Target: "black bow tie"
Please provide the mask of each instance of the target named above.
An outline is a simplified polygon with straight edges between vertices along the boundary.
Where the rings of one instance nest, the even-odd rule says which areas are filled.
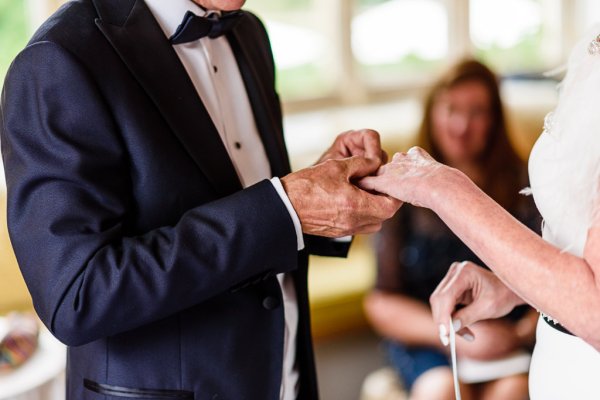
[[[194,41],[203,37],[215,38],[220,36],[231,30],[240,20],[244,14],[240,11],[235,11],[224,13],[219,17],[217,14],[211,14],[207,17],[196,16],[192,11],[187,11],[182,22],[169,40],[173,44],[179,44]]]

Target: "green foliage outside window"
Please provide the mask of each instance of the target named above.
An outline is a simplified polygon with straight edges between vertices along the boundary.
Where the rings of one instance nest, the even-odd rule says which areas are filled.
[[[358,2],[358,6],[361,8],[366,8],[380,4],[384,3],[389,0],[359,0]]]
[[[266,23],[271,38],[271,42],[275,55],[277,71],[277,89],[281,96],[282,100],[310,98],[325,96],[332,91],[333,79],[327,67],[323,63],[320,55],[307,55],[302,62],[285,63],[284,59],[289,59],[290,53],[299,54],[305,54],[306,49],[303,45],[321,34],[321,28],[315,21],[322,6],[319,2],[324,0],[248,0],[244,8],[254,12]],[[326,42],[325,46],[331,45],[327,38],[320,38]],[[304,31],[307,36],[302,38],[300,31]],[[278,30],[274,31],[277,24]],[[332,19],[337,17],[332,15]],[[300,45],[300,49],[296,46]]]
[[[538,71],[541,69],[549,68],[553,65],[547,65],[546,57],[542,52],[543,29],[541,27],[535,32],[526,36],[515,46],[508,49],[495,45],[484,48],[475,48],[475,56],[480,59],[493,66],[496,70],[508,73],[527,71]]]
[[[28,39],[29,34],[26,13],[25,2],[22,0],[0,0],[0,82],[3,82],[6,73],[10,64],[19,51],[24,47]]]
[[[292,98],[300,99],[308,97],[316,97],[327,94],[330,90],[332,84],[330,79],[314,64],[305,64],[299,66],[283,70],[279,70],[277,74],[277,89],[283,99]]]
[[[377,86],[397,80],[402,81],[409,81],[411,76],[416,76],[420,75],[425,71],[435,71],[441,69],[444,65],[444,60],[427,60],[414,53],[410,53],[395,63],[371,65],[359,65],[361,73],[370,82]]]

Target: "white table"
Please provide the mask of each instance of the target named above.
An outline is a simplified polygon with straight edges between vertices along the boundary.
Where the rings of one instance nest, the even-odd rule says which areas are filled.
[[[65,377],[64,373],[66,364],[66,347],[51,335],[44,327],[40,332],[39,345],[34,355],[22,365],[12,372],[0,374],[0,400],[65,400]],[[4,320],[0,318],[0,330],[5,328]]]

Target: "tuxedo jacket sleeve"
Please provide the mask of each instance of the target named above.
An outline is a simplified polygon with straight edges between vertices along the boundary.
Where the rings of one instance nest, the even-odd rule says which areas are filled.
[[[68,3],[42,27],[9,69],[2,98],[1,137],[8,192],[8,224],[12,244],[38,314],[54,334],[69,346],[69,398],[86,398],[99,387],[170,388],[190,390],[198,398],[278,398],[283,336],[283,310],[276,273],[293,271],[300,309],[299,367],[312,369],[306,286],[306,252],[298,252],[292,219],[270,182],[264,181],[243,190],[217,132],[170,44],[142,0],[81,0]],[[274,70],[266,33],[257,18],[249,13],[228,38],[236,56],[274,175],[290,172],[283,139],[279,101],[274,89]],[[348,246],[317,239],[319,254],[345,255]],[[314,383],[302,383],[311,388],[316,397]],[[217,365],[211,369],[198,360]],[[237,385],[227,385],[235,377]]]
[[[69,53],[52,43],[35,43],[18,57],[7,82],[3,145],[10,205],[9,216],[11,239],[40,314],[59,338],[73,346],[136,327],[189,307],[230,289],[253,276],[283,272],[296,268],[297,258],[295,234],[287,211],[268,181],[225,197],[211,199],[197,192],[198,206],[189,207],[193,196],[181,193],[201,189],[203,178],[193,177],[181,166],[187,162],[168,155],[178,149],[161,147],[145,161],[150,165],[137,166],[141,148],[126,149],[111,113],[91,79]]]

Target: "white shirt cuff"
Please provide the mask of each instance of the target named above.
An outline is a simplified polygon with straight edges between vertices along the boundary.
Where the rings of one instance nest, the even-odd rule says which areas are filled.
[[[347,235],[349,236],[338,237],[340,238],[334,238],[333,240],[337,242],[342,242],[346,243],[351,241],[353,237],[352,235]]]
[[[303,236],[301,225],[298,216],[291,203],[278,177],[274,177],[270,180],[273,185],[287,209],[293,222],[296,233],[297,239],[297,247],[298,251],[303,250],[305,246]]]

